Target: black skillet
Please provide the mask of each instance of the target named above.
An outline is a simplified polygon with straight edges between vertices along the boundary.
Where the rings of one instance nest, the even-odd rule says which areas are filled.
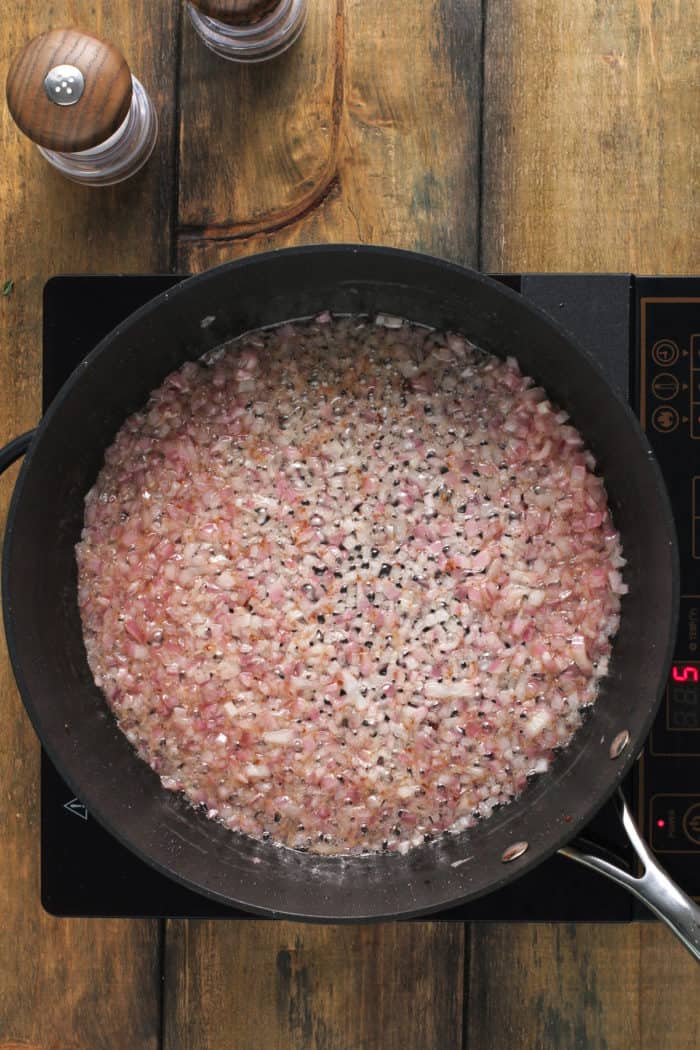
[[[392,919],[436,912],[493,891],[538,865],[558,849],[626,884],[653,908],[700,958],[698,908],[667,881],[647,852],[639,853],[646,875],[639,879],[569,845],[616,789],[634,761],[651,726],[667,674],[676,632],[679,580],[673,520],[662,477],[645,438],[628,406],[613,391],[592,359],[546,315],[507,288],[479,274],[433,258],[387,248],[334,245],[290,249],[236,261],[187,280],[141,308],[103,340],[65,384],[36,431],[4,454],[5,464],[29,446],[15,490],[5,536],[3,571],[4,617],[10,655],[23,700],[44,747],[75,794],[116,838],[161,872],[214,899],[260,913],[327,922]],[[166,791],[118,729],[87,667],[76,600],[75,546],[82,526],[83,500],[119,427],[172,369],[246,330],[326,310],[342,312],[385,312],[433,326],[459,330],[484,349],[500,356],[513,355],[569,414],[598,460],[628,562],[621,625],[600,697],[569,749],[514,802],[471,831],[414,849],[407,854],[335,859],[280,849],[229,832]]]

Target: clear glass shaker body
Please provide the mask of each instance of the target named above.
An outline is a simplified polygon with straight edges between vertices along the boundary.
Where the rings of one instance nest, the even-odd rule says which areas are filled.
[[[280,0],[279,4],[268,14],[256,22],[238,25],[225,23],[202,13],[193,3],[188,3],[189,15],[195,29],[207,47],[216,54],[230,61],[242,63],[257,63],[276,57],[288,49],[300,36],[305,25],[308,11],[307,0]]]
[[[48,162],[65,176],[75,182],[90,186],[104,186],[113,185],[128,179],[143,167],[151,156],[157,139],[158,129],[157,115],[151,99],[138,79],[132,75],[132,97],[130,109],[121,126],[105,141],[89,149],[72,153],[62,153],[37,145],[37,149]]]

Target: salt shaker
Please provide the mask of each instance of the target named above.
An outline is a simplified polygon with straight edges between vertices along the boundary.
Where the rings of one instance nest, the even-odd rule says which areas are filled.
[[[139,170],[149,158],[156,142],[158,127],[155,109],[142,84],[133,76],[123,56],[115,46],[78,28],[54,29],[35,38],[13,59],[7,78],[6,89],[8,106],[17,125],[37,146],[39,151],[54,167],[71,180],[88,186],[107,186],[123,181]]]
[[[190,17],[195,29],[207,47],[218,55],[231,61],[243,63],[255,63],[276,57],[292,45],[300,36],[305,24],[307,15],[307,0],[190,0],[188,7]]]

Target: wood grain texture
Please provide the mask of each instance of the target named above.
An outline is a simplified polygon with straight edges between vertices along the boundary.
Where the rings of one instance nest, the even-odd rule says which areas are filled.
[[[66,152],[75,152],[88,149],[104,142],[120,127],[129,111],[132,95],[131,73],[123,56],[114,45],[81,30],[62,28],[40,34],[17,53],[12,62],[7,78],[6,90],[8,106],[18,126],[31,140],[46,148]],[[71,105],[59,105],[50,99],[45,88],[46,75],[55,67],[63,65],[75,66],[84,75],[84,90],[78,101]]]
[[[665,928],[655,923],[609,924],[515,926],[496,924],[473,927],[469,950],[468,997],[465,1046],[470,1050],[486,1047],[514,1046],[526,1050],[631,1050],[696,1050],[700,1044],[696,1013],[700,982],[700,972],[696,962]]]
[[[168,923],[164,1050],[387,1050],[462,1050],[462,1021],[463,938],[461,925],[415,924],[355,927],[315,927],[286,923],[255,921],[226,923]]]
[[[512,926],[505,923],[480,927],[471,940],[466,1047],[471,1048],[511,1046],[531,1050],[628,1050],[641,1047],[638,1002],[639,980],[639,930],[637,926],[565,925]]]
[[[274,61],[247,66],[230,63],[206,50],[188,20],[184,28],[181,99],[179,225],[195,228],[194,232],[227,234],[234,226],[241,234],[288,222],[291,217],[306,209],[334,175],[335,141],[331,116],[335,86],[335,19],[330,16],[331,2],[327,11],[313,13],[298,44]],[[305,75],[298,76],[301,64]]]
[[[640,1050],[698,1050],[700,1046],[700,1025],[698,1021],[698,1003],[700,999],[700,968],[680,943],[672,937],[667,929],[658,923],[644,924],[640,931],[640,973],[639,988]]]
[[[0,289],[13,280],[12,292],[0,297],[0,443],[31,427],[40,415],[41,293],[46,278],[58,272],[166,269],[170,258],[171,185],[174,47],[179,5],[173,0],[123,0],[102,4],[81,0],[60,5],[60,12],[36,0],[26,3],[4,3],[0,15],[0,75],[4,80],[11,57],[38,32],[69,21],[119,42],[128,60],[155,98],[160,114],[161,134],[155,157],[140,176],[115,189],[91,190],[68,183],[50,168],[15,127],[4,104],[0,109],[0,154],[3,159],[0,180]],[[0,885],[0,1048],[16,1045],[44,1050],[95,1050],[99,1047],[157,1050],[159,1031],[158,923],[54,920],[42,911],[39,896],[38,820],[38,746],[18,696],[2,638],[0,647],[0,836],[3,846]],[[3,525],[16,469],[0,481],[0,530]]]
[[[384,243],[423,250],[464,262],[477,262],[481,13],[477,0],[390,0],[369,10],[362,0],[331,0],[310,7],[308,24],[298,45],[266,68],[237,69],[189,43],[191,31],[185,33],[180,174],[180,266],[200,270],[242,254],[285,245],[325,241]]]
[[[488,0],[486,25],[482,233],[484,269],[502,270],[692,272],[700,260],[698,175],[700,170],[700,145],[697,133],[698,87],[700,80],[700,8],[696,2],[631,0],[602,3],[591,0]]]

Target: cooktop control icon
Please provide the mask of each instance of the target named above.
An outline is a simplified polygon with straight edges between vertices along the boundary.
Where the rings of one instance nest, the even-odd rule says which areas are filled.
[[[679,393],[680,387],[678,379],[671,372],[663,372],[656,375],[652,381],[651,387],[653,395],[660,400],[671,400]]]
[[[653,428],[661,433],[671,433],[678,427],[679,421],[679,414],[673,406],[664,405],[656,408],[652,414],[651,421]]]
[[[695,803],[689,807],[684,815],[682,824],[684,833],[689,840],[695,844],[700,845],[700,803]]]
[[[679,349],[677,345],[673,340],[667,339],[661,339],[654,343],[651,352],[652,360],[661,367],[670,367],[675,364],[679,356]]]

